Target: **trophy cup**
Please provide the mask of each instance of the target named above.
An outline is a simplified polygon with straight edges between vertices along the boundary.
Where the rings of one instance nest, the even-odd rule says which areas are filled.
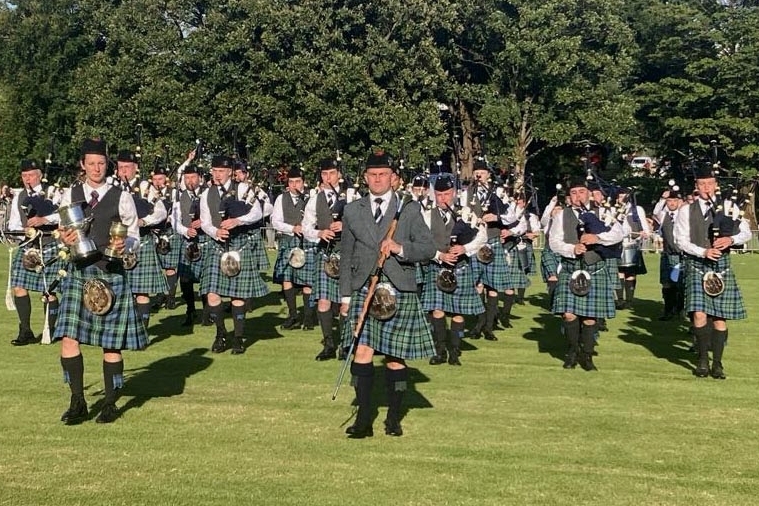
[[[66,229],[75,230],[77,234],[77,240],[74,244],[70,245],[70,252],[72,260],[76,262],[84,262],[100,254],[97,248],[93,241],[87,235],[91,219],[86,217],[81,202],[77,202],[70,205],[59,208],[58,212],[60,217],[60,227]]]
[[[113,262],[119,262],[123,261],[123,255],[113,246],[116,241],[122,242],[128,236],[128,227],[119,221],[114,221],[111,225],[109,231],[110,242],[104,251],[103,257],[107,260]]]

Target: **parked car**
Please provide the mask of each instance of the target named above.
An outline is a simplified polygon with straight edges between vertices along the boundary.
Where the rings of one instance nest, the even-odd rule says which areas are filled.
[[[645,156],[640,156],[638,157],[634,157],[630,162],[630,166],[635,169],[649,169],[655,167],[656,165],[655,161],[651,157]]]

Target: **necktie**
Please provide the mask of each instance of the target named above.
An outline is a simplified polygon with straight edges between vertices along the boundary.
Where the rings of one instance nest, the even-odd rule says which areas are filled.
[[[328,193],[327,203],[330,208],[333,206],[334,202],[334,194],[330,192],[331,193]]]
[[[673,221],[674,221],[675,217],[674,212],[669,212],[670,220]]]
[[[90,208],[94,208],[99,203],[99,199],[98,192],[94,190],[91,193],[91,198],[88,204]]]
[[[381,207],[383,200],[383,199],[379,197],[374,199],[375,205],[376,205],[374,215],[374,219],[376,223],[380,222],[382,218],[382,211]]]
[[[704,211],[704,218],[708,218],[712,215],[713,211],[712,207],[711,206],[711,202],[706,202],[706,207]]]
[[[440,209],[440,215],[443,221],[443,223],[447,225],[448,221],[448,214],[446,210],[442,209]]]

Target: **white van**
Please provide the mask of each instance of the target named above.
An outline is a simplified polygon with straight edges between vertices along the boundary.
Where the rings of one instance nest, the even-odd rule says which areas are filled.
[[[630,162],[630,166],[635,169],[644,169],[651,168],[655,167],[655,161],[650,157],[646,156],[634,157]]]

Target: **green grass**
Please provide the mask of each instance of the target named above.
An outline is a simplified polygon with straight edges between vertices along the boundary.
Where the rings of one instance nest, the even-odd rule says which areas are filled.
[[[274,329],[285,313],[277,298],[248,316],[247,333],[254,342],[243,356],[211,355],[212,329],[198,326],[191,336],[179,328],[184,308],[153,315],[151,333],[155,341],[146,351],[125,353],[127,382],[119,404],[125,411],[116,423],[104,426],[90,422],[67,428],[57,420],[68,404],[69,390],[62,382],[57,345],[16,348],[9,344],[18,327],[15,313],[6,312],[0,326],[3,337],[0,370],[0,505],[146,504],[292,504],[296,505],[581,504],[694,504],[727,505],[756,504],[759,493],[759,380],[756,371],[756,328],[759,258],[745,254],[732,257],[751,319],[730,324],[729,344],[725,353],[726,381],[693,378],[686,328],[678,322],[659,322],[658,256],[646,256],[650,273],[640,279],[636,307],[609,321],[610,332],[602,334],[596,373],[561,369],[563,349],[558,320],[537,306],[545,303],[542,284],[535,277],[526,306],[515,306],[514,329],[499,332],[499,342],[469,341],[462,357],[463,367],[429,366],[424,360],[412,364],[413,384],[402,438],[387,437],[380,431],[386,408],[381,406],[374,438],[358,441],[345,439],[344,425],[351,415],[352,389],[345,382],[335,403],[330,399],[339,363],[313,361],[319,349],[319,333]],[[86,397],[91,407],[102,399],[101,350],[84,347]],[[36,331],[41,328],[40,304],[34,301]],[[382,398],[382,376],[376,375],[377,398]]]

